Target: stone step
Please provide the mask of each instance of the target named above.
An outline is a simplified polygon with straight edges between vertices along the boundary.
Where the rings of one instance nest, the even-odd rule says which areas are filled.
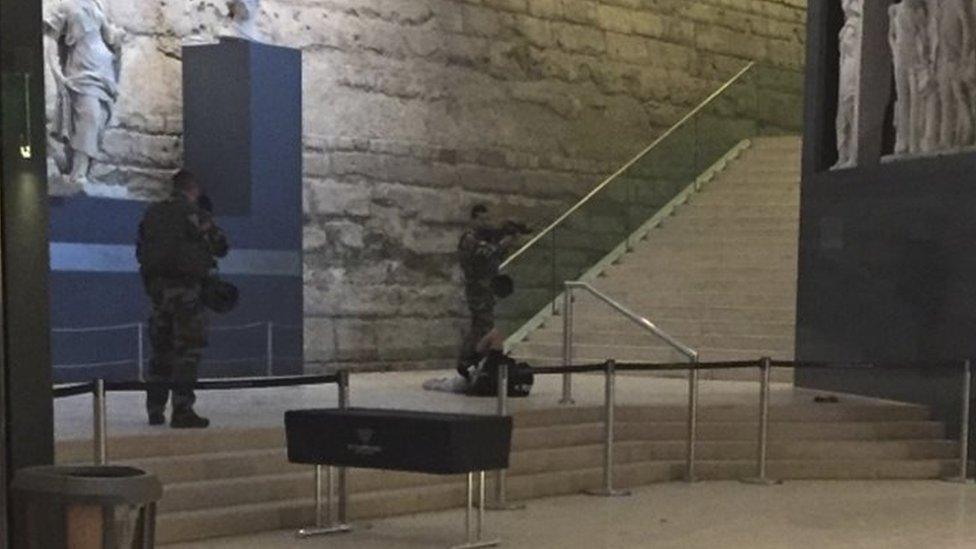
[[[764,193],[768,192],[775,193],[786,192],[799,193],[801,185],[801,178],[799,174],[786,174],[762,173],[758,174],[723,172],[720,176],[702,187],[702,196],[706,195],[713,190],[724,192],[730,191],[758,193]]]
[[[742,292],[723,293],[716,291],[669,291],[656,292],[652,287],[643,293],[635,292],[626,294],[627,300],[622,299],[623,294],[619,294],[607,288],[606,292],[611,298],[623,301],[624,305],[639,313],[652,312],[663,307],[723,307],[790,308],[795,307],[795,296],[788,292],[763,294],[753,290],[749,293]],[[584,315],[591,311],[601,312],[608,307],[602,303],[592,299],[579,300],[576,305],[577,312]]]
[[[291,474],[168,484],[159,508],[161,514],[302,498],[313,484],[313,476],[310,466],[305,471]],[[852,460],[951,459],[958,455],[956,443],[947,441],[769,441],[769,459],[813,461]],[[590,445],[512,453],[509,477],[514,482],[518,477],[599,467],[603,459],[603,445]],[[352,469],[349,476],[350,493],[382,492],[461,481],[461,477],[443,477],[385,471],[369,471]],[[664,461],[680,461],[685,458],[686,444],[683,439],[668,441],[622,441],[615,444],[614,455],[616,464]],[[756,458],[756,445],[754,441],[703,441],[696,444],[696,456],[704,461],[745,461]]]
[[[178,432],[168,429],[160,430],[159,434],[133,435],[109,438],[109,456],[113,461],[146,458],[181,456],[189,454],[207,454],[277,448],[284,447],[285,441],[283,429],[254,428],[250,429],[228,428],[211,428],[203,431],[192,431]],[[70,439],[57,441],[56,454],[58,463],[75,463],[89,461],[92,455],[91,439]]]
[[[759,376],[758,370],[746,369],[715,369],[699,371],[699,379],[706,381],[717,381],[758,382]],[[772,383],[792,385],[795,379],[795,373],[792,369],[784,368],[777,368],[772,371],[770,378]],[[666,379],[687,379],[687,372],[675,371],[643,373],[638,375]],[[703,362],[714,361],[733,360],[716,357],[707,356],[702,359]],[[735,360],[756,360],[746,357]],[[792,354],[781,358],[786,359],[792,358]]]
[[[779,241],[775,243],[743,239],[732,241],[717,241],[709,242],[673,239],[646,239],[632,243],[632,251],[622,258],[621,263],[640,263],[645,259],[671,259],[678,260],[692,258],[708,258],[717,257],[755,260],[763,254],[775,257],[795,258],[798,254],[798,243],[788,240]]]
[[[799,204],[785,203],[751,204],[701,203],[697,201],[693,201],[681,207],[678,214],[713,218],[717,217],[743,219],[760,218],[781,218],[788,219],[798,223],[799,215]]]
[[[742,349],[791,349],[794,345],[794,337],[790,334],[783,336],[740,336],[724,334],[712,335],[696,335],[677,332],[668,333],[691,347],[735,348]],[[598,345],[603,346],[632,345],[645,342],[650,344],[659,340],[649,332],[637,331],[601,331],[592,328],[592,323],[581,321],[574,326],[574,346]],[[557,330],[544,330],[536,331],[527,338],[525,344],[540,344],[561,347],[563,339],[562,329]]]
[[[797,160],[802,160],[802,142],[798,139],[794,142],[775,142],[773,141],[753,142],[752,146],[745,151],[744,157],[777,158],[783,158],[787,157]]]
[[[773,148],[792,148],[799,153],[802,149],[802,139],[800,136],[787,134],[788,135],[768,135],[757,137],[752,140],[753,147],[766,149]]]
[[[788,282],[796,276],[797,268],[795,264],[771,264],[760,263],[749,265],[740,266],[732,265],[703,265],[697,268],[693,265],[681,264],[670,268],[666,271],[647,273],[643,268],[637,271],[644,273],[650,278],[685,278],[691,276],[697,276],[703,279],[738,279],[749,278],[767,281],[772,280],[784,280]],[[640,264],[637,259],[628,260],[625,256],[623,260],[609,266],[600,278],[605,279],[609,277],[618,275],[624,277],[633,273],[627,272]]]
[[[740,246],[749,247],[790,247],[796,249],[797,241],[793,235],[776,235],[772,236],[754,235],[733,236],[727,237],[723,235],[686,234],[677,231],[657,230],[649,233],[637,241],[661,246],[694,248],[699,247],[736,247]]]
[[[158,520],[157,540],[162,543],[299,527],[312,524],[313,500],[306,498],[206,510],[162,514]],[[956,467],[956,460],[928,459],[924,460],[819,461],[771,460],[767,469],[770,478],[787,479],[931,479],[951,475]],[[355,494],[350,497],[349,517],[352,521],[457,508],[464,504],[464,487],[459,481],[400,490]],[[602,482],[602,468],[583,469],[512,478],[509,483],[509,497],[515,501],[541,497],[570,494],[599,487]],[[617,487],[630,487],[682,479],[684,472],[684,462],[641,462],[621,465],[615,469],[615,482]],[[696,463],[696,476],[702,480],[727,480],[751,476],[755,470],[754,460],[732,461],[702,461]],[[462,514],[459,509],[459,535]]]
[[[618,280],[622,283],[632,277],[661,279],[671,275],[672,279],[693,276],[701,278],[746,279],[754,278],[765,281],[776,280],[786,283],[796,280],[798,269],[798,260],[783,253],[785,257],[775,260],[761,261],[753,257],[735,258],[713,256],[709,258],[681,258],[675,257],[671,263],[667,263],[667,257],[633,257],[626,255],[620,258],[618,262],[607,267],[600,275],[600,287],[609,288]],[[614,280],[605,280],[614,276]]]
[[[932,412],[924,407],[912,405],[874,401],[863,402],[858,399],[841,396],[841,402],[836,404],[820,404],[812,401],[807,404],[782,405],[775,402],[770,404],[770,414],[771,422],[870,422],[927,421],[932,419]],[[624,405],[617,407],[616,419],[621,422],[645,423],[659,421],[685,421],[687,411],[685,406],[638,406]],[[758,415],[757,406],[709,406],[707,396],[702,397],[699,418],[701,422],[720,422],[741,421],[750,422],[754,425]]]
[[[616,300],[625,305],[649,294],[671,293],[690,294],[705,293],[709,294],[726,293],[755,293],[765,290],[777,295],[796,295],[796,282],[777,280],[767,280],[748,278],[703,279],[668,276],[663,273],[651,271],[642,277],[634,276],[619,280],[615,280],[610,284],[604,284],[599,280],[594,287],[598,290],[611,295]],[[576,299],[576,303],[595,302],[596,298],[583,291],[578,293]]]
[[[284,447],[271,449],[144,459],[118,462],[122,465],[132,466],[152,472],[165,484],[278,475],[289,475],[307,472],[307,467],[288,463]],[[941,423],[932,421],[856,422],[770,421],[770,441],[816,440],[833,441],[932,440],[945,438],[945,428]],[[513,435],[513,451],[520,451],[593,445],[602,442],[604,425],[598,422],[580,424],[516,429]],[[643,422],[621,421],[616,424],[615,437],[617,441],[651,440],[656,441],[681,440],[686,434],[686,423],[682,421],[663,421]],[[698,430],[699,441],[754,441],[756,434],[754,417],[739,421],[701,421]],[[353,484],[361,486],[368,481],[353,477]]]
[[[747,226],[758,229],[775,230],[798,230],[799,225],[798,216],[781,215],[777,216],[754,215],[750,216],[741,216],[732,212],[710,212],[704,208],[696,208],[686,207],[664,222],[664,226],[683,230],[686,227],[691,226],[708,227],[714,229],[721,229],[728,226]]]
[[[760,336],[776,335],[790,338],[795,332],[795,324],[789,321],[777,322],[715,322],[695,320],[655,318],[649,318],[657,325],[669,333],[690,336],[717,335]],[[594,324],[604,331],[626,331],[632,334],[641,334],[646,333],[628,319],[618,316],[600,315],[598,321],[594,320],[595,316],[586,316],[585,322]],[[539,330],[543,332],[553,332],[561,334],[563,329],[563,320],[561,315],[546,320]]]
[[[744,156],[739,161],[731,163],[722,174],[722,177],[761,178],[777,178],[781,181],[788,181],[799,180],[801,176],[801,164],[797,159],[789,158],[780,159],[773,156]]]
[[[678,216],[672,216],[664,219],[660,225],[649,233],[652,238],[660,233],[665,232],[669,235],[683,235],[701,238],[708,238],[720,234],[725,237],[732,238],[752,238],[756,237],[771,238],[796,239],[799,233],[799,223],[791,224],[782,224],[777,227],[757,227],[744,224],[726,223],[718,232],[714,227],[689,223],[677,223]]]
[[[110,459],[114,462],[148,459],[166,460],[188,456],[220,454],[284,448],[285,442],[284,426],[271,428],[211,428],[204,431],[190,431],[163,429],[153,434],[132,434],[121,436],[110,436],[108,446]],[[599,419],[599,409],[578,407],[571,409],[556,410],[536,409],[517,410],[513,415],[516,427],[535,427],[590,422]],[[58,463],[82,463],[90,461],[92,456],[92,439],[79,438],[57,440],[56,455]]]
[[[735,323],[764,322],[776,323],[789,322],[795,319],[795,307],[774,308],[705,306],[698,307],[690,306],[658,306],[639,309],[634,311],[654,321],[662,323],[675,320]],[[622,316],[608,308],[586,312],[586,317],[601,324],[614,320],[619,320]],[[556,322],[563,322],[560,318]]]
[[[684,357],[677,351],[665,346],[650,346],[644,347],[632,346],[574,345],[574,364],[589,364],[600,363],[612,359],[622,362],[630,362],[660,364],[669,364],[683,361]],[[780,360],[791,360],[794,355],[794,348],[770,348],[734,349],[699,347],[695,348],[702,362],[713,362],[755,360],[767,356]],[[562,346],[523,343],[516,346],[512,352],[514,356],[533,365],[562,365]]]
[[[708,189],[703,193],[694,195],[687,204],[692,206],[709,207],[716,205],[751,209],[765,207],[790,207],[799,213],[800,201],[800,194],[798,190],[787,189],[783,190],[773,189],[753,191],[743,190],[730,190],[720,187],[712,189]]]

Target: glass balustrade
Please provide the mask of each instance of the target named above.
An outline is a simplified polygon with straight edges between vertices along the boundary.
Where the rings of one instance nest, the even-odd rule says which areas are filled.
[[[501,269],[516,281],[516,293],[497,306],[497,324],[511,335],[549,305],[555,313],[564,281],[577,280],[619,246],[626,244],[633,234],[693,184],[699,176],[741,142],[756,136],[800,133],[802,117],[802,76],[798,72],[750,64],[616,173],[612,175],[509,258]]]

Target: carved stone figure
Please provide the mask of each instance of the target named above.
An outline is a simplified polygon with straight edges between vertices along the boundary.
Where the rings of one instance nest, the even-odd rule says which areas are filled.
[[[931,71],[927,32],[928,28],[927,10],[924,0],[906,0],[890,7],[889,42],[893,53],[896,96],[894,122],[896,130],[895,155],[922,153],[923,140],[932,141],[935,134],[934,115],[927,107],[937,105],[935,89]]]
[[[840,58],[838,109],[836,123],[838,155],[838,161],[834,168],[851,167],[857,162],[857,106],[859,91],[859,77],[861,58],[860,46],[862,31],[862,0],[843,0],[843,8],[845,15],[845,23],[839,34]]]
[[[930,55],[935,68],[940,104],[938,150],[949,151],[972,145],[974,141],[974,131],[972,85],[976,68],[976,44],[973,37],[974,21],[971,5],[965,0],[930,0],[928,4],[929,14],[929,36],[932,43]]]
[[[92,160],[98,156],[105,127],[108,123],[117,97],[120,65],[121,32],[114,28],[108,20],[101,0],[62,0],[50,12],[45,21],[46,37],[55,43],[49,45],[48,51],[51,56],[48,62],[56,83],[58,105],[50,128],[53,136],[66,144],[69,154],[63,159],[66,164],[57,167],[64,173],[69,173],[70,184],[83,187],[87,184]]]
[[[265,41],[265,37],[257,28],[256,19],[260,6],[260,0],[227,0],[229,22],[222,36],[226,36],[245,39],[260,42]]]

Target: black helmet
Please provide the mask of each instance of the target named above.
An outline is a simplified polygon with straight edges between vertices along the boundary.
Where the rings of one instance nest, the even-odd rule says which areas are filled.
[[[491,279],[491,289],[493,294],[498,298],[503,299],[509,297],[514,291],[514,283],[512,278],[506,275],[497,275]]]
[[[222,280],[215,276],[211,276],[204,281],[202,289],[202,300],[204,305],[215,312],[220,313],[228,313],[236,307],[239,297],[239,289],[234,285]]]

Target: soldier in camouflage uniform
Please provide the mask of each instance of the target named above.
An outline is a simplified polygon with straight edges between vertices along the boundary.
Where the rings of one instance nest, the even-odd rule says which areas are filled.
[[[211,214],[200,206],[201,189],[194,177],[188,171],[182,170],[173,177],[173,191],[169,198],[148,208],[139,227],[137,255],[145,288],[152,303],[149,331],[152,353],[147,380],[152,381],[195,382],[203,348],[207,345],[207,318],[201,295],[203,282],[216,266],[216,258],[225,256],[228,251],[227,239],[214,222]],[[171,426],[175,428],[205,428],[210,421],[194,413],[195,394],[191,388],[173,389]],[[170,391],[166,389],[149,389],[147,393],[147,409],[151,426],[165,423],[165,410]]]
[[[479,341],[492,331],[495,325],[494,310],[496,299],[491,286],[491,281],[497,274],[506,253],[514,241],[514,237],[506,237],[497,241],[487,238],[487,234],[494,229],[493,219],[485,205],[476,205],[471,212],[472,226],[461,236],[458,248],[459,260],[463,275],[466,301],[471,315],[470,328],[463,340],[458,366],[458,370],[461,375],[467,377],[467,368],[478,355],[476,347]]]

